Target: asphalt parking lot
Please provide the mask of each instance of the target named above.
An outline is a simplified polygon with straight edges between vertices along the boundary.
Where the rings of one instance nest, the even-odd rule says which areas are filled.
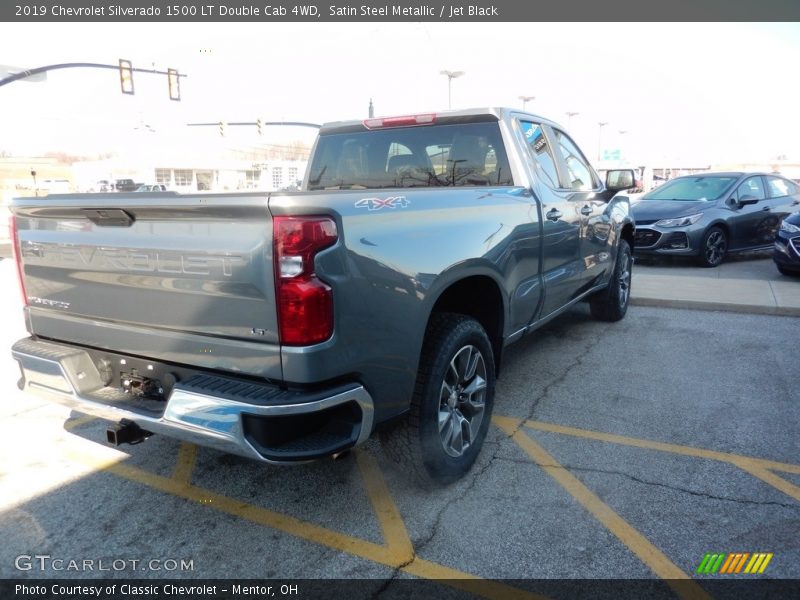
[[[704,597],[710,584],[726,575],[695,573],[707,553],[772,553],[763,574],[726,576],[800,579],[800,399],[796,379],[797,318],[634,306],[619,324],[597,323],[582,305],[508,350],[497,389],[494,424],[478,463],[462,481],[442,489],[415,488],[389,464],[375,441],[341,459],[294,467],[271,467],[156,436],[139,445],[113,449],[103,443],[106,424],[20,394],[14,386],[19,373],[7,350],[0,355],[0,537],[0,578],[97,577],[97,572],[55,570],[52,563],[26,568],[19,555],[49,555],[54,559],[119,563],[103,577],[262,578],[363,578],[373,597],[392,597],[393,580],[416,578],[444,580],[442,591],[466,589],[483,597],[558,597],[538,579],[662,578],[681,597]],[[20,316],[13,265],[0,260],[0,280],[6,292],[0,348],[25,335]]]

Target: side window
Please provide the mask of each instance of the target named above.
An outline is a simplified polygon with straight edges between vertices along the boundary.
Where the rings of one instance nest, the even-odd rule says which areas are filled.
[[[527,141],[531,156],[534,162],[539,168],[538,173],[551,188],[559,188],[560,186],[553,156],[550,148],[541,126],[538,124],[526,121],[520,121],[522,131]]]
[[[795,192],[790,188],[797,187],[784,179],[772,176],[766,176],[768,192],[769,192],[768,197],[773,198],[787,196]]]
[[[746,179],[737,189],[737,199],[740,200],[747,198],[761,200],[765,199],[765,195],[761,177],[757,176]]]
[[[569,187],[574,190],[591,190],[597,187],[599,183],[592,174],[592,171],[582,154],[575,144],[562,131],[554,130],[555,131],[558,144],[558,148],[564,158],[568,171],[569,183]]]

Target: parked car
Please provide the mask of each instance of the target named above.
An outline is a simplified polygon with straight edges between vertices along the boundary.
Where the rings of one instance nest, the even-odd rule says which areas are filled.
[[[102,179],[95,182],[88,190],[88,192],[98,192],[103,193],[110,192],[114,191],[114,184],[108,180]]]
[[[785,218],[782,222],[774,243],[774,248],[773,259],[779,271],[785,275],[789,275],[800,276],[800,213],[794,213]]]
[[[800,187],[790,180],[775,174],[732,172],[712,172],[675,178],[642,196],[632,209],[636,224],[635,255],[667,255],[694,256],[703,267],[717,267],[729,252],[771,248],[782,220],[800,204]]]
[[[139,192],[163,192],[167,191],[166,185],[162,184],[142,184],[134,191]]]
[[[141,184],[136,182],[132,179],[126,179],[117,179],[115,183],[115,189],[119,192],[129,192],[136,191]]]

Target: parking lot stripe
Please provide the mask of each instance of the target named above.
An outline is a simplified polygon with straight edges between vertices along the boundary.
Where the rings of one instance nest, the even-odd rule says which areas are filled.
[[[678,454],[727,462],[740,466],[744,464],[765,469],[769,469],[796,474],[800,474],[800,465],[775,461],[753,457],[661,442],[650,440],[569,427],[538,421],[527,421],[525,425],[533,429],[624,445],[656,450]]]
[[[397,564],[407,563],[414,558],[414,549],[401,515],[389,491],[384,478],[374,457],[358,449],[355,453],[358,466],[362,476],[366,492],[381,527],[386,545],[391,551]]]
[[[198,449],[196,445],[186,442],[182,442],[179,448],[175,469],[172,476],[173,480],[179,483],[186,484],[190,484],[196,461]]]
[[[705,591],[646,538],[559,463],[536,442],[518,428],[520,421],[506,417],[495,416],[492,421],[508,435],[544,470],[624,544],[659,577],[665,580],[680,597],[693,599],[710,598]]]
[[[123,463],[125,456],[104,458],[81,451],[69,449],[66,454],[70,459],[100,471],[104,471],[145,486],[257,524],[269,527],[299,538],[365,559],[419,577],[438,580],[441,584],[491,599],[498,598],[520,600],[548,600],[544,597],[419,558],[403,544],[401,537],[409,538],[405,528],[394,520],[401,517],[378,468],[372,457],[359,462],[373,506],[380,506],[384,514],[381,525],[392,539],[391,544],[381,545],[327,529],[295,518],[225,496],[200,487],[151,473]]]
[[[776,475],[768,469],[754,465],[749,461],[732,461],[734,465],[791,497],[800,503],[800,487],[799,487]]]

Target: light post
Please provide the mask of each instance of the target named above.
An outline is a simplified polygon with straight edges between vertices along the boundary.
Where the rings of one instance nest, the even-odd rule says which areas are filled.
[[[579,112],[573,112],[569,111],[565,113],[568,117],[568,129],[571,129],[571,123],[572,117],[573,117],[579,114]]]
[[[522,100],[522,107],[523,111],[525,111],[527,102],[535,99],[535,96],[527,96],[521,95],[517,97],[521,100]]]
[[[442,70],[439,74],[444,75],[448,78],[448,109],[451,109],[451,84],[452,80],[459,77],[464,75],[466,73],[463,71],[456,71]]]
[[[602,136],[602,128],[608,124],[608,122],[598,122],[599,129],[598,138],[598,162],[601,161],[601,154],[602,148],[601,144]]]

